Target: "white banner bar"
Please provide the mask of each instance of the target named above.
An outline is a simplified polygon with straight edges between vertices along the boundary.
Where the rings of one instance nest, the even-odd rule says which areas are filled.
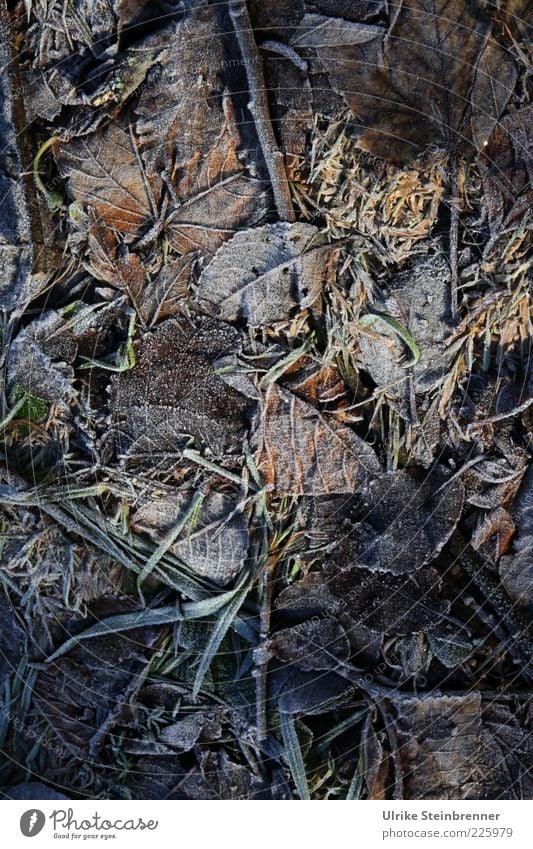
[[[469,802],[353,802],[348,804],[316,802],[259,802],[119,801],[96,801],[6,801],[2,809],[2,845],[7,848],[32,846],[37,849],[71,844],[116,847],[120,849],[147,847],[213,846],[217,849],[329,849],[336,847],[351,849],[382,847],[419,847],[441,849],[448,847],[524,847],[532,845],[531,832],[532,802],[473,801]]]

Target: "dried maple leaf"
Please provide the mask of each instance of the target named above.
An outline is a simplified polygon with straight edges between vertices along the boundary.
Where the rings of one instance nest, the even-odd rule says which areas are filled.
[[[326,70],[335,86],[342,94],[362,128],[359,145],[380,158],[406,161],[430,145],[464,151],[483,144],[504,109],[516,82],[517,71],[511,56],[490,38],[491,22],[478,3],[465,4],[463,0],[401,0],[393,9],[388,30],[307,14],[301,24],[304,33],[293,37],[291,43],[298,50],[313,50],[311,65]]]
[[[286,390],[272,384],[267,391],[262,418],[255,435],[258,467],[266,484],[271,485],[276,495],[321,495],[335,493],[351,492],[366,485],[370,477],[379,473],[380,466],[374,451],[351,429],[327,418],[307,403]]]
[[[317,241],[318,229],[309,224],[276,223],[240,232],[222,246],[200,277],[198,288],[198,298],[201,305],[218,317],[227,321],[246,320],[250,326],[268,325],[275,321],[288,318],[292,309],[308,307],[320,295],[323,282],[329,275],[333,248]]]

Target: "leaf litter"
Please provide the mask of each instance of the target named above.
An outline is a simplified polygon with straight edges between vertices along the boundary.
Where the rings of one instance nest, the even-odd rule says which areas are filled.
[[[7,798],[310,799],[529,799],[531,688],[531,448],[532,400],[530,34],[527,3],[406,0],[397,4],[299,0],[295,3],[153,4],[27,4],[2,11],[2,125],[0,251],[3,255],[0,528],[1,553],[0,787]],[[22,730],[30,726],[42,734],[38,746]]]

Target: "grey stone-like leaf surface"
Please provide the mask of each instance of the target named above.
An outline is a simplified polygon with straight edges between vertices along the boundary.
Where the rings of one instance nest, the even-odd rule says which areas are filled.
[[[376,572],[397,574],[412,573],[429,563],[438,555],[456,527],[460,517],[464,499],[463,486],[459,480],[448,481],[449,475],[444,468],[438,467],[429,472],[400,470],[396,472],[376,474],[360,492],[351,497],[321,498],[310,499],[302,505],[302,518],[306,534],[313,544],[326,548],[329,552],[329,559],[341,569],[360,567]]]
[[[268,325],[275,321],[288,318],[292,309],[308,307],[319,295],[331,261],[332,247],[316,242],[318,231],[313,225],[302,223],[290,224],[278,222],[239,232],[228,242],[222,246],[200,277],[198,291],[199,302],[210,312],[226,321],[244,319],[252,326]]]
[[[413,356],[396,332],[385,320],[378,319],[371,327],[371,332],[361,332],[358,337],[364,368],[378,385],[386,388],[387,395],[398,399],[404,415],[408,416],[409,402],[408,376],[412,373],[416,393],[425,393],[437,384],[446,374],[449,358],[444,342],[450,334],[452,327],[451,290],[451,273],[445,255],[439,252],[415,259],[411,267],[396,274],[390,282],[388,297],[378,311],[389,315],[403,326],[412,337],[420,352],[420,357],[408,373],[405,362]]]
[[[298,666],[301,670],[334,670],[339,661],[343,662],[348,660],[350,653],[350,645],[343,629],[340,624],[330,617],[325,617],[318,620],[313,619],[279,631],[274,635],[270,642],[271,651],[281,661]]]

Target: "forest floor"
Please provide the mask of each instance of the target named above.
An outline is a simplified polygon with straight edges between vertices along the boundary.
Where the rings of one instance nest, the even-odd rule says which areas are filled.
[[[196,799],[532,799],[533,470],[531,466],[533,393],[531,256],[532,156],[531,21],[526,0],[355,0],[183,1],[31,0],[3,5],[0,18],[1,357],[0,538],[0,794],[7,798]]]

